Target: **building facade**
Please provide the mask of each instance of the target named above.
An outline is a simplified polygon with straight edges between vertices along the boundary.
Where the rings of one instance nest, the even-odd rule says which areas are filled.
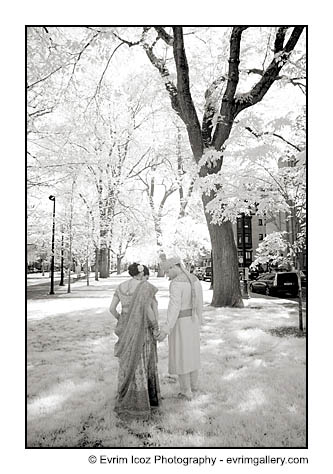
[[[239,267],[243,268],[244,252],[244,246],[245,248],[245,268],[249,267],[255,258],[255,252],[259,244],[267,236],[266,223],[267,225],[266,218],[255,216],[257,215],[246,215],[246,216],[237,218],[237,222],[233,226],[235,241],[238,253],[238,257]],[[243,243],[243,239],[244,237],[245,245]]]
[[[259,245],[267,235],[273,232],[285,232],[286,239],[291,245],[295,242],[297,234],[300,232],[300,223],[289,212],[280,211],[260,217],[254,214],[237,218],[237,222],[233,225],[234,238],[238,253],[238,262],[240,269],[248,268],[255,259],[256,251]],[[306,152],[304,151],[297,155],[288,159],[280,158],[278,165],[279,168],[283,168],[306,167]],[[211,252],[205,252],[196,265],[200,267],[211,266]],[[307,270],[307,254],[305,249],[303,252],[299,253],[298,258],[301,270]],[[244,262],[244,252],[245,254],[245,265]]]
[[[251,215],[238,218],[236,223],[233,226],[234,237],[238,253],[238,261],[240,269],[243,268],[243,252],[244,254],[243,238],[244,234],[245,246],[245,253],[246,257],[245,266],[247,269],[251,264],[255,257],[254,256],[256,250],[259,244],[266,236],[266,218],[262,218],[255,215]],[[202,267],[211,266],[212,259],[211,258],[211,252],[202,252],[201,259],[197,262],[197,267]],[[244,222],[244,231],[243,228],[243,220]]]

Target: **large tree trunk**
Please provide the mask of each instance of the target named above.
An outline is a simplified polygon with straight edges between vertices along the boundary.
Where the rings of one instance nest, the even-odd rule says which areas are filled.
[[[238,265],[237,251],[231,222],[227,221],[219,225],[211,224],[211,214],[205,213],[207,223],[211,240],[213,261],[212,264],[214,269],[212,306],[221,307],[227,306],[230,307],[243,307],[243,302],[240,289]],[[208,196],[202,196],[203,203],[205,207],[209,201]]]
[[[117,275],[120,275],[121,273],[121,264],[123,256],[121,256],[117,255]]]
[[[100,248],[96,247],[95,252],[95,281],[98,281],[99,279],[99,249]]]
[[[164,277],[165,275],[164,265],[163,265],[166,259],[166,256],[161,247],[159,251],[158,250],[159,255],[158,270],[157,277]]]
[[[111,251],[109,246],[108,248],[108,277],[110,276],[111,264]]]
[[[100,269],[99,267],[100,273],[100,278],[107,278],[108,276],[108,251],[107,247],[104,247],[100,249]]]

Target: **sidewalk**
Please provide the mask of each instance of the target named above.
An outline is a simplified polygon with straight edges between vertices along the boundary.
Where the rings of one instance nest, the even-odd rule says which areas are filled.
[[[297,298],[290,299],[288,298],[281,298],[270,296],[254,293],[250,293],[250,299],[244,299],[244,306],[252,308],[266,306],[268,307],[273,305],[297,308],[298,311],[299,302]],[[302,310],[306,311],[307,307],[306,301],[302,300]]]
[[[89,289],[90,296],[94,290],[98,288],[99,293],[104,288],[105,291],[113,290],[117,285],[128,278],[127,271],[119,275],[114,273],[107,278],[100,278],[96,282],[95,275],[92,271],[89,277],[89,287],[87,284],[86,275],[82,272],[79,278],[74,272],[71,276],[71,292],[79,292],[80,296],[85,296],[85,288]],[[67,294],[68,282],[68,276],[65,274],[64,282],[64,286],[59,287],[60,276],[60,272],[55,272],[54,287],[55,295],[49,295],[49,291],[50,279],[48,271],[43,277],[42,274],[28,274],[27,283],[28,293],[33,293],[34,289],[37,285],[45,288],[45,298],[55,298]],[[298,298],[279,298],[256,293],[249,292],[250,299],[243,299],[245,307],[251,308],[278,305],[288,305],[298,307]],[[163,291],[168,290],[169,283],[168,279],[164,277],[160,278],[153,276],[148,280],[159,289]],[[212,291],[210,288],[210,282],[201,281],[204,294],[204,301],[206,305],[211,303]],[[303,309],[306,310],[306,301],[303,300]]]
[[[122,275],[113,274],[107,278],[100,278],[97,282],[94,278],[94,273],[90,274],[89,287],[87,284],[85,275],[78,280],[72,279],[71,288],[71,292],[67,293],[67,279],[64,286],[60,287],[57,283],[54,287],[55,294],[50,296],[49,291],[49,280],[38,287],[34,285],[28,289],[28,300],[39,300],[38,308],[38,312],[44,311],[47,316],[50,307],[55,314],[57,305],[54,301],[49,308],[48,301],[58,300],[62,310],[66,307],[66,300],[70,311],[72,304],[69,300],[75,300],[75,304],[81,307],[92,305],[94,307],[97,299],[98,303],[103,303],[105,308],[109,307],[115,288],[123,281],[129,278],[125,271]],[[231,313],[245,310],[243,309],[266,311],[282,311],[289,310],[293,313],[298,314],[298,301],[287,299],[273,297],[255,293],[251,293],[249,299],[243,299],[244,305],[244,309],[240,308],[217,308],[210,306],[212,297],[212,291],[210,288],[210,282],[201,282],[203,290],[204,308],[204,312],[216,311],[219,313]],[[151,277],[149,281],[158,288],[157,298],[160,316],[165,318],[169,297],[169,282],[167,278],[163,278]],[[303,304],[304,316],[305,318],[306,304]]]

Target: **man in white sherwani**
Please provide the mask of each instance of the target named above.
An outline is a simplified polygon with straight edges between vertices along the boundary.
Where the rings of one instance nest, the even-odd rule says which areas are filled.
[[[163,266],[167,275],[171,281],[169,289],[170,293],[170,297],[168,306],[166,323],[162,327],[158,340],[161,341],[168,335],[169,352],[169,374],[178,374],[180,386],[180,390],[179,397],[189,400],[192,398],[192,393],[196,391],[198,387],[198,376],[200,365],[200,326],[202,318],[203,298],[201,283],[194,275],[189,273],[185,268],[178,257],[174,257],[166,260]]]

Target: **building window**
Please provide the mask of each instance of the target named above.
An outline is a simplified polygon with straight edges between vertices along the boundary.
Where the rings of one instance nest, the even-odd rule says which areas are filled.
[[[263,239],[263,234],[259,234],[259,241],[262,241]]]
[[[287,165],[289,167],[295,167],[296,165],[296,161],[295,157],[291,157],[293,158],[288,158]]]
[[[261,226],[263,225],[263,220],[262,219],[258,219],[258,225]]]
[[[244,243],[247,249],[252,247],[252,228],[251,221],[252,217],[250,216],[244,216],[244,222],[241,217],[237,219],[237,243],[240,248],[243,244],[243,231],[244,233],[244,238],[245,242]],[[244,230],[243,227],[243,221],[244,223]]]

